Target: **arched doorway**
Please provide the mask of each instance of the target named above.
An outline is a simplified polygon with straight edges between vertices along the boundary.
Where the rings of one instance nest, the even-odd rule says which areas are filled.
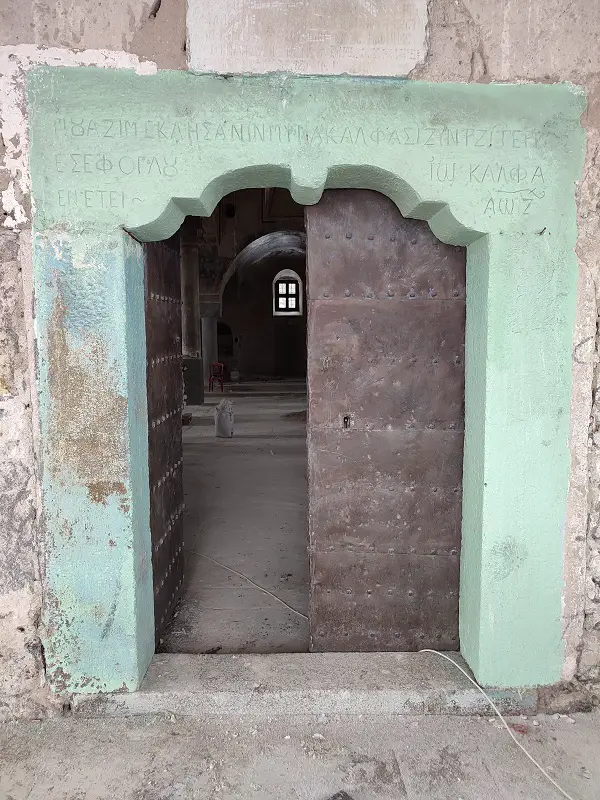
[[[147,524],[149,507],[146,385],[139,344],[143,339],[143,249],[139,243],[169,238],[188,214],[208,216],[223,195],[248,186],[286,186],[300,204],[315,204],[325,189],[361,187],[384,192],[406,216],[426,220],[441,241],[468,247],[469,272],[461,626],[461,651],[481,682],[508,687],[554,683],[560,679],[564,653],[563,584],[564,521],[569,472],[568,421],[576,282],[574,184],[580,174],[584,146],[581,126],[582,96],[567,86],[440,85],[401,81],[287,78],[284,84],[259,78],[222,78],[181,74],[138,75],[133,72],[42,68],[31,73],[31,152],[35,236],[34,271],[39,372],[44,519],[48,534],[45,650],[49,677],[58,686],[93,691],[136,687],[151,657],[153,644],[151,546]],[[107,150],[94,119],[120,120],[123,112],[115,97],[127,103],[128,123]],[[70,169],[62,157],[75,148],[89,167]],[[95,564],[95,574],[81,574],[78,564]],[[509,184],[527,174],[524,191]]]
[[[247,653],[306,652],[309,647],[308,622],[309,567],[308,558],[306,416],[306,367],[305,238],[303,230],[275,230],[261,236],[265,228],[286,224],[304,228],[304,211],[285,190],[242,190],[224,198],[210,219],[188,218],[186,225],[186,242],[196,230],[202,243],[217,228],[220,234],[209,247],[197,244],[201,293],[206,297],[219,297],[217,320],[215,302],[202,330],[214,328],[215,360],[225,364],[225,386],[206,392],[204,408],[190,407],[191,422],[183,431],[184,491],[184,546],[187,572],[174,624],[161,626],[158,645],[160,653]],[[213,415],[223,399],[233,406],[234,432],[232,439],[215,438]],[[278,277],[285,277],[287,318],[274,303],[274,290]],[[154,318],[148,330],[160,328],[164,317]],[[165,538],[160,524],[154,537],[158,543]],[[248,240],[232,260],[227,257]],[[166,611],[161,606],[155,614],[161,619]],[[147,245],[149,252],[160,245]],[[173,444],[165,440],[166,451]]]
[[[286,259],[255,247],[256,259],[243,251],[223,290],[222,311],[220,352],[233,351],[233,328],[239,338],[238,357],[242,381],[254,381],[246,391],[235,390],[234,408],[240,422],[234,438],[227,446],[216,441],[203,415],[186,437],[189,469],[186,479],[188,581],[177,625],[191,634],[166,634],[163,648],[173,652],[280,652],[292,648],[332,651],[416,650],[426,646],[457,651],[464,416],[465,249],[439,243],[424,222],[404,218],[388,197],[367,190],[330,190],[307,212],[308,275],[296,254]],[[279,388],[261,391],[281,376],[270,345],[278,340],[286,344],[285,360],[293,366],[291,325],[286,339],[280,326],[298,323],[304,345],[306,328],[304,284],[310,283],[308,339],[309,417],[310,588],[305,552],[306,489],[301,473],[306,469],[304,442],[297,439],[301,418],[288,412]],[[260,588],[282,601],[292,587],[305,595],[291,606],[284,601],[273,612],[264,604],[264,620],[249,612]],[[224,573],[251,583],[222,598]],[[301,617],[309,594],[309,640],[290,611]],[[222,609],[216,616],[202,607]],[[159,524],[156,539],[165,537]],[[162,320],[155,316],[150,331]],[[272,562],[282,574],[272,574]]]

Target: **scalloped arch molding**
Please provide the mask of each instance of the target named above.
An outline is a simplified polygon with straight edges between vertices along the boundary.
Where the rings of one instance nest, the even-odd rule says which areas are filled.
[[[468,246],[466,416],[460,615],[462,652],[481,682],[504,687],[556,683],[561,677],[564,645],[562,640],[563,538],[569,466],[570,355],[577,279],[575,184],[582,170],[585,140],[580,121],[586,98],[567,85],[443,85],[394,80],[288,77],[220,78],[169,71],[143,77],[132,72],[77,68],[39,68],[30,72],[31,164],[34,205],[34,272],[42,444],[41,453],[46,545],[46,652],[49,676],[57,690],[96,692],[137,688],[154,651],[149,510],[142,241],[166,238],[176,231],[186,214],[208,215],[223,195],[245,187],[287,186],[300,204],[317,203],[324,188],[367,188],[386,193],[406,216],[425,219],[441,241]]]

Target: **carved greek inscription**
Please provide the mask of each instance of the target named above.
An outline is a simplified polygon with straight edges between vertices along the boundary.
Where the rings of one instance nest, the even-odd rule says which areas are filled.
[[[118,119],[102,119],[98,120],[90,119],[56,119],[54,126],[54,131],[56,135],[65,134],[74,138],[86,137],[105,138],[125,138],[138,136],[138,122]]]
[[[484,203],[483,213],[487,216],[494,216],[498,215],[502,216],[525,215],[529,214],[533,209],[534,205],[540,198],[535,192],[531,193],[519,192],[517,193],[499,193],[495,196],[490,196]]]
[[[431,159],[429,166],[429,178],[433,183],[451,184],[458,180],[462,185],[483,186],[490,190],[490,197],[485,201],[483,214],[488,215],[510,216],[514,214],[527,215],[544,196],[546,191],[544,169],[540,164],[502,163],[481,164],[477,162],[465,163],[435,159]]]
[[[430,180],[442,183],[450,183],[454,181],[458,174],[461,175],[461,165],[457,165],[455,162],[439,161],[432,159],[430,163]]]
[[[514,165],[485,165],[473,163],[469,165],[469,182],[489,185],[492,184],[511,184],[518,185],[522,184],[535,185],[533,186],[545,184],[542,166],[533,166],[526,167],[520,164]]]
[[[84,174],[91,174],[108,173],[114,175],[153,175],[167,177],[174,177],[178,174],[177,157],[155,156],[134,156],[126,155],[119,157],[104,154],[92,153],[61,153],[55,155],[55,165],[57,173]]]
[[[545,188],[545,179],[542,165],[504,164],[496,162],[491,164],[471,163],[467,164],[443,160],[431,159],[429,166],[429,177],[431,181],[441,183],[451,183],[457,180],[467,184],[482,185],[492,188],[499,187],[497,191],[509,191],[508,187],[514,187],[515,192],[524,193],[532,193],[538,200],[544,196]]]
[[[64,208],[74,208],[72,207],[97,209],[124,208],[126,204],[126,194],[121,191],[92,189],[76,190],[72,190],[62,189],[57,192],[58,205]]]
[[[250,144],[264,142],[276,142],[315,145],[330,144],[340,146],[409,146],[463,149],[543,150],[552,144],[567,145],[567,132],[533,129],[491,128],[441,127],[373,127],[337,124],[312,126],[296,122],[283,122],[268,123],[257,120],[229,120],[216,122],[212,120],[150,120],[59,118],[54,123],[55,135],[78,139],[133,139],[175,143],[200,144],[204,142],[233,142]]]

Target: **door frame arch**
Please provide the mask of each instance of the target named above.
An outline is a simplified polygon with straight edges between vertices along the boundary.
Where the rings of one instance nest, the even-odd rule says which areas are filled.
[[[124,71],[45,67],[30,71],[32,189],[35,202],[34,262],[46,571],[45,642],[49,681],[57,692],[135,690],[140,684],[153,653],[152,582],[150,562],[146,389],[139,344],[144,341],[142,242],[169,238],[188,214],[208,216],[222,196],[240,188],[282,186],[303,206],[317,202],[325,188],[364,188],[387,194],[404,216],[426,220],[440,241],[467,246],[466,420],[464,468],[460,630],[463,655],[481,683],[505,687],[551,684],[561,679],[564,655],[562,625],[564,524],[569,474],[568,445],[571,348],[577,280],[575,183],[582,168],[585,143],[580,123],[584,100],[571,86],[438,85],[395,80],[232,78],[170,73],[142,76]]]

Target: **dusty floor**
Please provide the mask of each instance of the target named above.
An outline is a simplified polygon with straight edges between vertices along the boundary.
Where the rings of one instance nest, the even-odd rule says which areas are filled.
[[[285,388],[285,395],[260,392],[227,394],[234,404],[235,424],[233,439],[215,439],[213,409],[223,395],[208,395],[205,406],[189,408],[193,413],[192,425],[183,428],[186,561],[186,588],[183,602],[160,646],[162,652],[195,653],[215,652],[230,653],[302,652],[308,649],[308,621],[217,562],[242,574],[279,597],[303,615],[307,615],[309,572],[308,559],[306,425],[301,413],[306,407],[305,387],[295,384]]]
[[[5,800],[213,800],[292,800],[326,800],[342,788],[355,800],[554,800],[561,796],[513,744],[504,730],[484,718],[435,717],[291,718],[264,719],[217,717],[201,722],[169,716],[111,719],[65,719],[0,726],[0,799]],[[600,795],[600,712],[557,719],[515,720],[524,732],[517,735],[575,800],[597,800]]]

